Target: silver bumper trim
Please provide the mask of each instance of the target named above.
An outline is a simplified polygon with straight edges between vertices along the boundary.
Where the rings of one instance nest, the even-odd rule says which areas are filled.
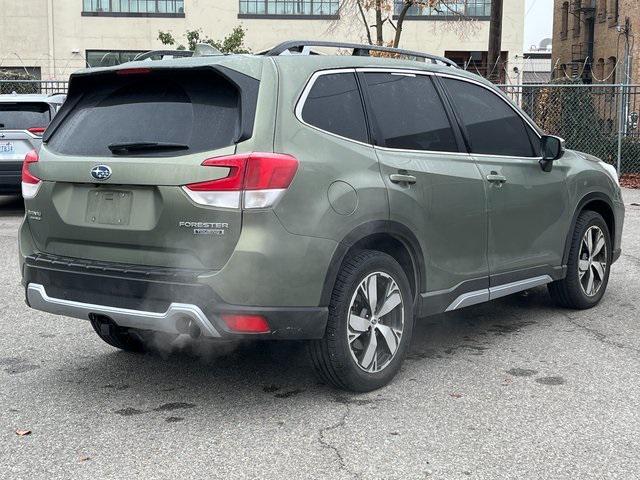
[[[164,313],[159,313],[86,303],[50,297],[46,292],[45,287],[40,284],[30,283],[27,288],[27,299],[30,306],[35,309],[58,315],[62,315],[87,320],[90,313],[104,315],[110,318],[119,326],[155,331],[159,331],[177,334],[176,323],[178,319],[187,317],[197,323],[201,330],[203,336],[212,337],[220,337],[220,335],[204,313],[198,306],[192,304],[172,303]]]

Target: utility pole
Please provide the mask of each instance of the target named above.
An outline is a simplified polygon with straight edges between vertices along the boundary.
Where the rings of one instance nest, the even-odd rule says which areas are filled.
[[[619,25],[620,35],[624,35],[625,45],[625,49],[624,60],[621,69],[623,73],[620,83],[620,87],[613,87],[620,89],[618,95],[619,107],[618,130],[618,143],[617,170],[619,177],[621,174],[621,167],[623,139],[628,133],[629,109],[629,91],[628,87],[630,80],[632,69],[632,55],[630,42],[631,32],[631,25],[630,20],[627,16],[624,26],[620,29]]]
[[[503,0],[492,0],[491,9],[491,14],[489,40],[487,63],[487,78],[491,81],[495,83],[499,81],[501,73],[503,69],[501,53],[502,35]]]

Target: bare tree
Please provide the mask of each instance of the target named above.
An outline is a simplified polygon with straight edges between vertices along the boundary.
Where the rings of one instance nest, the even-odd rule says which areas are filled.
[[[438,13],[449,17],[453,21],[467,21],[473,19],[458,8],[461,4],[461,0],[343,0],[341,10],[356,10],[360,24],[364,29],[369,44],[374,44],[391,46],[397,48],[400,44],[404,23],[412,7],[416,9],[421,10],[429,8]],[[384,41],[384,27],[387,22],[394,32],[392,41]]]

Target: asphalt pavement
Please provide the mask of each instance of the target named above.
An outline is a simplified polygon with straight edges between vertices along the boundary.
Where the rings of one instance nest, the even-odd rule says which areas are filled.
[[[364,395],[345,394],[321,384],[314,376],[302,348],[298,343],[248,344],[222,348],[208,343],[186,344],[171,353],[140,355],[119,352],[100,341],[87,322],[31,311],[25,306],[18,268],[17,231],[23,212],[19,199],[0,197],[0,479],[290,479],[633,479],[640,473],[640,191],[624,190],[627,209],[622,258],[613,266],[608,292],[599,306],[589,311],[564,310],[553,306],[544,287],[481,305],[419,321],[410,354],[399,377],[387,388]],[[29,435],[19,436],[17,430],[31,431]]]

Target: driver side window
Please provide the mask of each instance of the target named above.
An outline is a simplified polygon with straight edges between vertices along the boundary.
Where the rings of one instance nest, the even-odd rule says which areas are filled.
[[[521,157],[538,157],[540,149],[538,136],[516,111],[503,98],[483,87],[469,82],[443,78],[444,83],[467,133],[472,153],[489,155]]]

